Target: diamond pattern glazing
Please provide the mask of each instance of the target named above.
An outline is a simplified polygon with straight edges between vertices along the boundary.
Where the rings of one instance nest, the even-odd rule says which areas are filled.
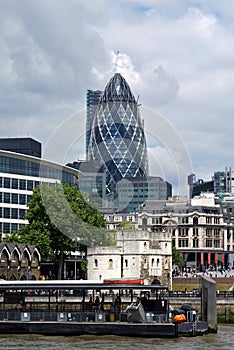
[[[148,162],[145,135],[140,116],[137,102],[127,83],[120,73],[116,73],[111,79],[107,85],[100,99],[93,122],[91,129],[90,143],[88,148],[89,158],[97,161],[100,165],[100,171],[106,170],[107,174],[107,193],[111,193],[115,192],[116,184],[120,180],[127,177],[144,177],[148,175]]]

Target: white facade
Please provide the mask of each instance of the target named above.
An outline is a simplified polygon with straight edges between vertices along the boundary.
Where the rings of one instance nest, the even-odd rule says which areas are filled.
[[[187,266],[197,269],[202,270],[212,265],[216,267],[227,267],[230,263],[230,244],[228,244],[227,228],[220,205],[215,203],[214,195],[210,194],[203,194],[198,198],[192,199],[190,203],[182,198],[171,198],[167,201],[145,203],[138,215],[138,226],[143,230],[150,230],[155,232],[155,234],[164,230],[171,234],[173,245],[178,249],[185,259]]]
[[[116,246],[106,247],[101,247],[88,248],[87,254],[88,264],[88,279],[94,280],[101,279],[128,277],[140,277],[144,278],[146,284],[156,283],[160,283],[167,286],[171,289],[172,253],[172,248],[171,237],[166,232],[162,232],[156,235],[152,232],[136,231],[118,231],[116,238]]]

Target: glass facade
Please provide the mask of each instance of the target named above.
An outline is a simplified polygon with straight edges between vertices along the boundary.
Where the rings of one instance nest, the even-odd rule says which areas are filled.
[[[124,211],[130,213],[134,213],[138,212],[139,206],[147,200],[153,201],[154,200],[166,200],[172,196],[172,185],[159,177],[147,177],[143,178],[137,177],[135,178],[127,178],[119,183],[117,186],[118,192],[118,207],[119,211]]]
[[[88,159],[88,146],[90,141],[91,129],[91,128],[95,114],[102,92],[103,91],[97,90],[89,90],[91,89],[87,90],[86,101],[86,159]]]
[[[33,156],[40,158],[41,158],[41,143],[31,138],[27,137],[25,138],[0,138],[0,149],[18,153]]]
[[[5,235],[19,229],[21,225],[26,225],[27,221],[23,218],[28,209],[27,204],[31,198],[33,189],[41,183],[67,182],[70,186],[77,185],[78,176],[79,172],[65,167],[58,164],[46,161],[39,158],[32,157],[25,155],[20,155],[15,153],[0,151],[0,235],[4,236]]]
[[[47,178],[54,179],[58,179],[63,182],[69,183],[72,186],[76,184],[77,180],[76,176],[72,174],[68,171],[64,171],[62,166],[60,167],[54,167],[49,165],[45,165],[45,161],[41,161],[36,162],[20,158],[15,158],[13,154],[8,156],[4,155],[0,155],[0,172],[14,174],[30,176]],[[4,187],[9,187],[9,180],[5,179]],[[20,186],[23,186],[22,181]]]
[[[100,172],[107,172],[107,178],[106,187],[107,193],[115,193],[117,183],[124,178],[129,177],[144,177],[148,175],[148,161],[145,136],[137,102],[129,86],[121,74],[116,73],[111,79],[107,85],[101,97],[92,123],[90,137],[88,148],[88,159],[94,160],[100,164]]]

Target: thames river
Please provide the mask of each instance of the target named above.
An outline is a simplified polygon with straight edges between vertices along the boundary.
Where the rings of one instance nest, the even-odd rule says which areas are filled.
[[[163,350],[205,350],[207,349],[212,350],[216,349],[223,350],[229,350],[233,348],[234,340],[234,326],[219,326],[218,334],[209,334],[204,336],[192,337],[182,337],[174,339],[142,338],[134,338],[110,336],[79,336],[75,337],[28,335],[0,335],[0,350],[22,349],[33,350],[84,350],[89,349],[112,350],[120,350],[124,349],[129,350],[150,350],[154,349]]]

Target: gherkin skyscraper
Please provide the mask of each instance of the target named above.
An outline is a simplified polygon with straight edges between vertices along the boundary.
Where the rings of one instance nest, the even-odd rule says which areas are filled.
[[[90,136],[88,148],[88,159],[96,161],[100,166],[100,172],[106,172],[107,179],[106,186],[107,193],[115,193],[117,182],[125,178],[134,177],[146,177],[148,174],[148,163],[146,142],[143,125],[140,116],[138,104],[127,82],[120,73],[116,73],[109,81],[100,97],[92,123],[90,132]]]

